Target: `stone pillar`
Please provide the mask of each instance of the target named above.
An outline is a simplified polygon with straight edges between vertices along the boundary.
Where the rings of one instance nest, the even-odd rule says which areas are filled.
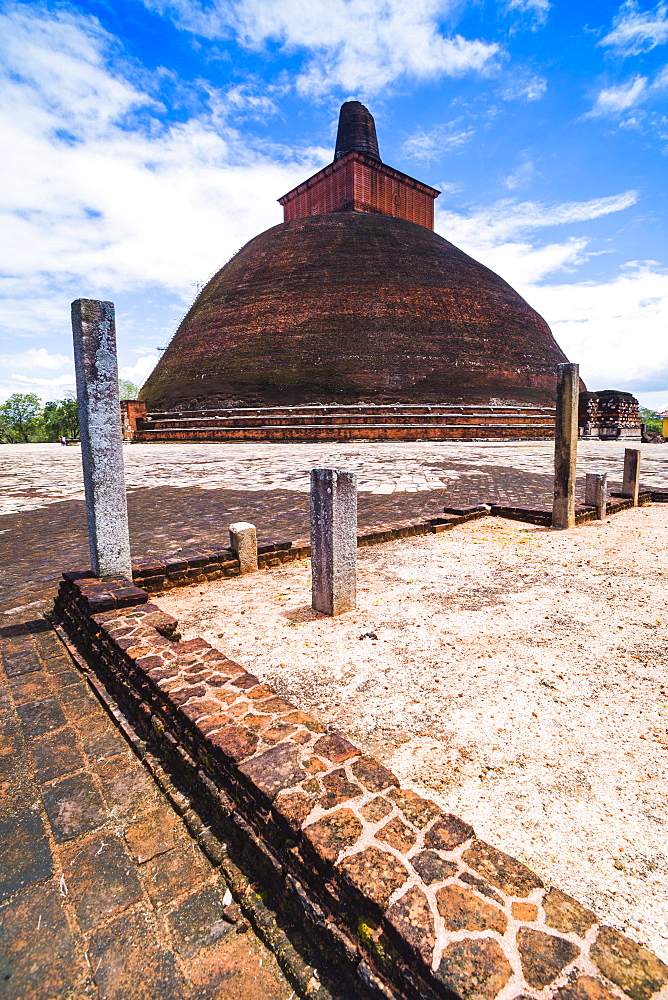
[[[112,302],[84,299],[72,302],[72,323],[80,434],[91,566],[97,577],[121,575],[132,581],[126,493],[124,475],[115,328],[114,306]]]
[[[356,605],[357,496],[357,479],[354,473],[331,469],[312,469],[311,474],[310,508],[311,530],[312,589],[312,608],[328,615],[337,615],[353,609]]]
[[[622,492],[627,496],[632,498],[634,507],[638,505],[641,450],[634,448],[626,448],[624,455],[623,481]]]
[[[575,524],[575,496],[578,425],[579,370],[578,364],[559,364],[558,369],[556,411],[555,424],[554,495],[552,517],[552,527],[562,529],[572,528]]]
[[[607,506],[607,473],[599,475],[586,473],[585,494],[585,504],[589,506],[595,506],[597,513],[597,519],[602,520],[606,514]]]
[[[258,556],[256,530],[255,526],[247,522],[237,522],[229,526],[230,546],[236,554],[239,561],[241,574],[254,572],[258,570]]]

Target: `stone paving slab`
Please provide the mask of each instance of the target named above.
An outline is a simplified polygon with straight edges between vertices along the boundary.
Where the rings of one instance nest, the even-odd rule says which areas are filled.
[[[0,797],[0,996],[13,1000],[156,1000],[289,1000],[294,994],[275,959],[231,904],[223,876],[192,841],[185,826],[72,663],[63,646],[46,621],[12,616],[0,628]]]
[[[480,489],[488,493],[495,488],[499,470],[550,477],[553,470],[553,442],[362,442],[345,443],[302,444],[178,443],[127,446],[124,450],[126,484],[129,491],[169,487],[268,493],[274,490],[308,493],[310,468],[338,466],[357,473],[360,492],[379,496],[435,490]],[[79,446],[64,448],[57,444],[31,444],[27,445],[0,445],[0,514],[29,510],[71,499],[84,499]],[[620,480],[625,443],[586,441],[579,445],[579,472],[609,472],[612,482]],[[668,488],[668,449],[658,445],[643,446],[643,479],[649,488]]]

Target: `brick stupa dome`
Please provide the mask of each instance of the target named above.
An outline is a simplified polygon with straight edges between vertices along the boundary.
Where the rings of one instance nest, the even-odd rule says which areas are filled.
[[[434,199],[439,192],[381,163],[371,115],[358,101],[343,106],[334,162],[281,199],[287,220],[251,240],[204,286],[140,394],[152,410],[324,403],[402,403],[511,401],[544,404],[554,401],[556,365],[567,360],[543,319],[502,278],[432,231]]]

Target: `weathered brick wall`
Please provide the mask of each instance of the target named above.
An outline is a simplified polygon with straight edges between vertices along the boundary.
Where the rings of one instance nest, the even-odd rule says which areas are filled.
[[[617,439],[619,437],[640,439],[641,431],[639,421],[639,401],[629,393],[609,391],[598,392],[580,392],[578,422],[581,436]]]
[[[327,406],[235,408],[153,412],[138,420],[132,439],[143,442],[159,440],[346,440],[350,439],[413,440],[548,439],[554,436],[554,408],[509,405],[463,406],[405,404],[387,405],[361,404],[357,406]]]
[[[119,577],[101,581],[82,574],[65,574],[55,608],[71,637],[84,649],[114,688],[126,693],[167,752],[183,761],[193,777],[262,855],[266,873],[301,912],[301,918],[328,953],[358,976],[359,996],[480,1000],[532,998],[536,1000],[651,1000],[668,986],[668,966],[614,928],[601,925],[594,914],[560,891],[546,887],[532,870],[477,838],[471,826],[400,785],[395,775],[340,736],[329,732],[204,640],[176,641],[177,623],[148,601],[146,592]]]
[[[133,559],[133,583],[148,591],[155,592],[189,584],[239,575],[239,563],[233,549],[222,547],[209,550],[193,550],[161,559]],[[414,519],[386,525],[371,525],[359,534],[357,540],[358,547],[424,534],[444,532],[467,521],[485,516],[488,510],[477,507],[448,512],[443,515],[427,519]],[[262,569],[271,568],[290,561],[310,556],[310,543],[304,539],[281,541],[259,539],[258,544],[258,566]]]
[[[146,417],[147,407],[145,402],[137,400],[121,400],[121,423],[123,442],[132,442],[135,437],[139,423]]]
[[[544,320],[501,278],[428,229],[397,218],[353,212],[340,212],[297,219],[273,228],[250,241],[202,290],[140,393],[151,410],[220,406],[254,406],[333,403],[488,403],[493,399],[554,406],[557,364],[566,361]]]
[[[433,230],[434,222],[434,201],[439,192],[425,184],[358,151],[351,151],[313,176],[278,200],[284,209],[284,222],[313,215],[345,211],[377,213],[404,219]]]

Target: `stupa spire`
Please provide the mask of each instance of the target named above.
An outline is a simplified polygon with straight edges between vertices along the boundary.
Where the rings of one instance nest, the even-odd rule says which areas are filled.
[[[365,106],[358,101],[348,101],[341,105],[335,150],[334,161],[338,160],[348,152],[357,151],[380,161],[379,151],[374,118]]]

